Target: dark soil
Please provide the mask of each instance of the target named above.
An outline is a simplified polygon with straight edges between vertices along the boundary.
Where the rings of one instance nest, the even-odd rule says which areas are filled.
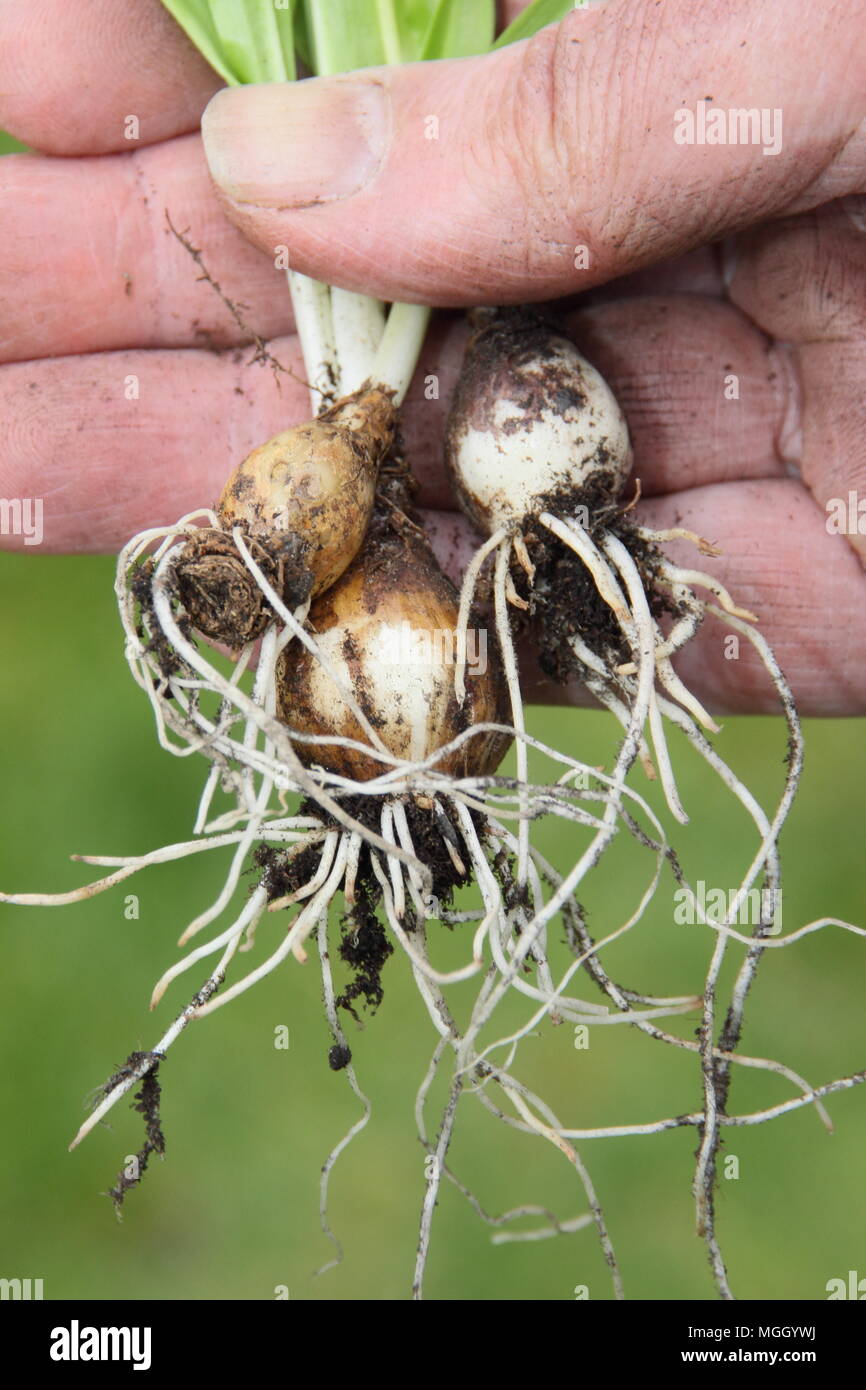
[[[164,1155],[165,1149],[165,1138],[161,1127],[160,1110],[161,1088],[157,1075],[160,1064],[164,1058],[162,1054],[137,1051],[130,1054],[123,1066],[108,1079],[100,1091],[100,1096],[104,1097],[120,1082],[124,1080],[145,1061],[149,1059],[152,1064],[141,1080],[140,1089],[135,1092],[132,1108],[143,1116],[145,1121],[145,1140],[131,1163],[128,1159],[108,1194],[112,1199],[116,1213],[119,1217],[127,1192],[140,1183],[152,1154]],[[130,1166],[133,1170],[132,1175],[126,1171]]]
[[[321,843],[310,845],[291,858],[288,851],[281,851],[262,844],[252,853],[253,865],[262,871],[257,883],[266,889],[268,900],[272,901],[294,893],[312,878],[318,865],[321,853]],[[306,809],[300,814],[310,814]]]
[[[354,977],[335,1001],[338,1008],[344,1009],[360,1022],[354,1006],[360,1000],[372,1013],[377,1010],[383,999],[381,975],[384,964],[394,949],[376,913],[375,905],[381,892],[377,881],[374,889],[370,883],[361,880],[360,875],[356,885],[356,902],[341,921],[341,940],[338,953],[354,973]]]
[[[539,660],[543,672],[561,684],[573,676],[584,677],[586,669],[573,652],[569,639],[578,635],[609,668],[630,661],[632,656],[613,611],[599,594],[594,580],[581,558],[551,533],[526,518],[523,528],[527,549],[537,572],[531,590],[520,567],[513,569],[514,586],[529,599],[529,615],[540,627]],[[633,557],[642,580],[651,612],[657,618],[663,614],[680,615],[681,607],[656,585],[656,574],[662,556],[658,548],[643,540],[620,502],[611,498],[610,479],[601,477],[590,487],[585,486],[576,494],[561,492],[541,500],[539,508],[566,519],[582,506],[589,512],[588,532],[597,545],[605,531],[619,538]]]
[[[531,916],[531,897],[528,884],[518,886],[515,876],[515,856],[501,847],[494,859],[491,867],[502,891],[504,904],[509,913],[519,906]]]
[[[382,970],[394,948],[377,913],[382,894],[366,845],[361,847],[355,883],[355,902],[341,919],[340,958],[353,970],[353,978],[335,1002],[360,1022],[356,1007],[358,1003],[375,1013],[383,999]],[[442,908],[451,905],[455,889],[469,881],[469,874],[459,874],[443,841],[448,840],[466,866],[471,862],[460,829],[441,808],[437,816],[431,806],[408,799],[403,802],[412,841],[419,858],[431,871],[433,893]],[[292,858],[287,851],[261,845],[253,852],[253,866],[260,871],[258,883],[265,887],[270,901],[297,891],[314,875],[322,848],[315,843]],[[358,795],[344,798],[341,803],[346,812],[371,830],[380,831],[381,802],[378,797]],[[297,814],[317,817],[324,828],[342,830],[341,825],[311,799],[303,800]],[[485,833],[484,817],[472,810],[473,822],[480,837]],[[347,1064],[349,1057],[335,1066],[334,1058],[343,1055],[332,1047],[328,1062],[334,1070]],[[407,906],[405,926],[410,933],[414,928],[413,915]]]
[[[165,681],[184,670],[184,665],[164,635],[155,614],[152,593],[152,581],[155,567],[152,559],[146,559],[135,571],[131,580],[130,587],[139,609],[139,620],[137,626],[137,633],[147,652],[153,655]],[[183,618],[179,624],[186,637],[190,635],[189,624]]]
[[[191,536],[175,566],[177,592],[191,626],[208,638],[225,644],[235,652],[260,636],[275,616],[239,553],[231,536],[214,529],[202,528]],[[312,585],[312,577],[305,563],[305,547],[300,538],[292,533],[247,538],[250,553],[275,591],[291,610],[305,600]]]
[[[328,1058],[329,1065],[332,1070],[337,1071],[344,1069],[351,1061],[352,1056],[350,1048],[344,1044],[336,1043],[329,1049]]]

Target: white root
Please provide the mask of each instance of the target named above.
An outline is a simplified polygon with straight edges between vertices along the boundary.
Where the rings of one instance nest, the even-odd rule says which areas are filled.
[[[175,1040],[197,1014],[203,1003],[210,998],[223,981],[226,969],[236,949],[238,939],[236,935],[228,944],[218,965],[191,1001],[177,1017],[144,1061],[134,1068],[130,1068],[125,1077],[109,1090],[79,1129],[69,1146],[70,1150],[74,1149],[105,1116],[108,1112],[153,1066],[153,1058],[161,1059]]]
[[[466,699],[465,676],[468,644],[467,639],[469,618],[481,570],[488,557],[493,551],[497,551],[508,535],[508,529],[503,527],[498,530],[479,547],[466,569],[461,586],[458,615],[455,634],[456,654],[455,669],[455,692],[458,703],[462,706]]]
[[[517,770],[518,783],[525,785],[528,779],[526,742],[519,736],[525,732],[525,723],[516,656],[512,637],[505,584],[510,556],[510,546],[503,545],[497,550],[494,587],[494,608],[496,629],[510,704],[512,723],[518,736],[516,744]],[[529,853],[529,827],[525,812],[525,803],[522,802],[519,836],[518,869],[518,885],[522,887],[526,883]]]
[[[621,590],[611,570],[586,530],[573,517],[566,522],[544,511],[538,520],[570,549],[574,551],[584,563],[594,579],[600,595],[612,610],[626,633],[630,630],[632,619]]]
[[[664,577],[682,584],[706,588],[718,599],[726,614],[754,623],[759,621],[758,617],[749,611],[736,605],[728,592],[721,583],[703,572],[678,567],[666,560],[661,570]]]
[[[341,836],[334,855],[334,865],[327,880],[295,920],[278,949],[261,965],[232,986],[222,994],[202,1005],[196,1012],[199,1018],[230,1002],[272,972],[291,951],[298,955],[306,938],[315,928],[319,917],[327,912],[328,906],[335,893],[344,869],[348,845],[348,837]]]
[[[112,1088],[76,1136],[76,1144],[147,1071],[190,1022],[239,997],[292,955],[303,963],[307,938],[316,932],[327,1019],[336,1044],[345,1048],[328,957],[328,908],[341,890],[350,910],[370,880],[391,936],[401,948],[438,1041],[416,1105],[419,1133],[430,1157],[413,1291],[420,1298],[442,1176],[448,1177],[494,1227],[531,1214],[546,1223],[528,1231],[498,1231],[493,1240],[535,1241],[595,1225],[619,1297],[623,1287],[605,1219],[575,1139],[655,1133],[685,1123],[701,1129],[693,1192],[720,1294],[731,1294],[712,1222],[711,1187],[719,1135],[725,1125],[758,1123],[810,1103],[828,1126],[822,1097],[859,1083],[861,1074],[817,1088],[780,1062],[737,1052],[745,1000],[760,956],[831,924],[865,937],[865,930],[835,919],[820,919],[782,937],[738,932],[738,909],[761,872],[771,885],[779,882],[777,842],[800,773],[799,729],[785,680],[749,614],[711,577],[661,561],[655,574],[681,607],[665,638],[652,614],[638,567],[621,539],[544,513],[539,522],[582,560],[614,617],[633,658],[615,667],[578,637],[571,644],[591,690],[615,715],[625,733],[609,775],[546,746],[526,733],[510,609],[517,599],[511,580],[512,555],[532,585],[535,571],[520,530],[504,525],[480,547],[467,571],[460,595],[455,690],[461,703],[466,693],[465,635],[482,568],[491,556],[493,609],[516,746],[517,777],[452,778],[439,770],[448,752],[498,726],[474,725],[427,759],[412,762],[391,756],[350,689],[339,687],[366,740],[316,739],[364,751],[379,762],[378,774],[364,783],[303,765],[294,746],[303,740],[275,719],[274,678],[278,656],[290,640],[303,643],[328,671],[328,661],[305,626],[306,606],[291,612],[273,589],[238,530],[233,535],[239,554],[277,619],[264,636],[249,695],[254,645],[242,650],[229,676],[222,676],[178,625],[173,569],[178,545],[194,530],[193,519],[137,537],[125,551],[117,581],[131,667],[154,707],[160,740],[180,757],[201,751],[212,761],[195,820],[197,839],[135,858],[94,860],[115,872],[69,895],[3,895],[2,902],[81,901],[147,866],[216,848],[230,851],[222,891],[182,934],[181,945],[229,911],[249,852],[269,846],[286,866],[312,848],[314,863],[295,890],[269,902],[264,877],[228,924],[165,971],[154,990],[154,1004],[177,977],[212,955],[219,963],[155,1049]],[[759,842],[724,922],[709,921],[695,898],[696,919],[711,931],[711,957],[702,993],[651,997],[621,990],[600,961],[613,942],[642,925],[668,862],[688,889],[653,810],[626,783],[635,761],[656,770],[672,816],[686,823],[667,744],[665,721],[675,724],[752,817]],[[700,1059],[705,1093],[700,1111],[643,1125],[569,1128],[514,1074],[518,1055],[542,1028],[565,1020],[594,1027],[630,1026]],[[718,727],[676,674],[670,659],[692,639],[707,611],[721,617],[755,645],[783,700],[795,754],[779,807],[770,819],[700,731]],[[496,1118],[559,1149],[579,1175],[591,1211],[566,1222],[530,1204],[491,1219],[445,1163],[465,1095],[473,1095]],[[596,942],[587,935],[573,897],[623,829],[655,857],[637,906]],[[373,305],[354,361],[344,343],[358,306],[335,291],[327,302],[343,374],[330,385],[345,392],[375,358],[394,367],[394,335],[416,331],[421,316],[391,314],[386,326]],[[413,838],[412,802],[425,808],[459,877],[468,874],[479,890],[482,908],[456,912],[433,900],[431,872]],[[737,1065],[778,1075],[799,1091],[794,1100],[749,1115],[729,1116],[717,1085]],[[127,574],[149,553],[156,563],[152,586],[155,620],[183,666],[167,677],[142,637]],[[532,845],[532,821],[552,814],[583,839],[570,871],[558,876]],[[276,925],[272,912],[288,907],[292,914],[261,964],[226,988],[225,972],[234,955]],[[363,1112],[331,1152],[321,1175],[321,1227],[341,1253],[327,1216],[329,1175],[339,1155],[369,1120],[370,1109],[350,1062],[344,1069]],[[455,969],[437,969],[433,918],[465,928],[466,955]],[[426,1097],[446,1055],[454,1065],[436,1141],[428,1140],[423,1115]],[[720,1035],[716,1038],[722,960],[738,944],[746,949]],[[661,1030],[660,1020],[692,1012],[702,1004],[702,1040],[695,1042]],[[558,782],[548,786],[529,783],[529,749],[538,749],[559,764]],[[573,957],[562,967],[555,954],[559,913],[571,934]],[[572,981],[580,970],[601,988],[603,1003],[579,998]],[[284,798],[304,793],[323,814],[291,817]],[[655,533],[638,530],[646,540],[693,539],[709,554],[713,547],[681,529]],[[517,997],[524,1011],[497,1034],[500,1005]],[[362,794],[371,813],[356,820],[343,803]],[[236,798],[233,810],[213,814],[219,788]],[[720,607],[694,597],[692,585],[708,589]]]
[[[247,928],[253,929],[264,910],[267,898],[264,889],[259,888],[254,893],[236,920],[220,935],[199,947],[167,970],[157,983],[153,991],[150,1004],[152,1009],[157,1006],[170,983],[182,973],[188,970],[200,960],[222,948],[232,944],[236,947]]]
[[[330,1175],[338,1159],[352,1141],[367,1125],[372,1113],[372,1103],[360,1088],[352,1062],[349,1060],[343,1068],[351,1089],[362,1105],[362,1113],[345,1134],[331,1150],[322,1167],[320,1181],[320,1222],[324,1233],[335,1247],[335,1257],[317,1270],[317,1275],[322,1275],[342,1261],[342,1246],[332,1229],[328,1217],[328,1204]],[[327,914],[320,917],[317,929],[317,940],[326,1017],[336,1046],[350,1052],[337,1010],[327,940]]]

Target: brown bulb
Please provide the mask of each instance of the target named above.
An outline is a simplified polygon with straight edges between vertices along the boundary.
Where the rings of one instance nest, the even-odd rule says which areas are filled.
[[[246,536],[275,540],[288,535],[297,537],[303,548],[304,561],[313,577],[313,595],[333,585],[359,550],[371,518],[379,465],[393,439],[396,411],[391,394],[377,388],[365,388],[342,400],[311,422],[283,432],[254,450],[229,477],[216,509],[227,531],[239,525]]]
[[[223,530],[201,529],[190,538],[176,565],[177,588],[191,625],[207,637],[236,650],[262,634],[274,615],[233,541],[230,531],[239,527],[255,561],[284,603],[291,608],[334,584],[358,552],[370,523],[380,463],[393,442],[397,413],[392,394],[379,388],[361,388],[310,422],[281,433],[254,450],[232,473],[216,507]]]
[[[322,649],[390,753],[410,761],[423,760],[475,722],[505,723],[503,683],[498,673],[498,651],[493,634],[475,628],[467,645],[466,698],[462,707],[457,704],[454,687],[458,602],[456,592],[439,567],[423,534],[406,520],[398,528],[377,518],[358,557],[335,585],[314,602],[309,623]],[[284,651],[277,671],[278,715],[289,727],[306,734],[326,734],[370,742],[330,676],[314,656],[295,642]],[[455,777],[487,775],[495,771],[511,740],[502,734],[482,734],[471,738],[435,765],[437,770]],[[354,750],[324,745],[298,743],[295,748],[302,760],[361,782],[389,770],[386,764]]]

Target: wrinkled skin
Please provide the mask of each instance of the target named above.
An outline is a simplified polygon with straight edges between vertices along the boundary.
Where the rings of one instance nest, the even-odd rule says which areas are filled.
[[[369,158],[334,173],[335,119],[292,114],[297,92],[224,92],[208,108],[204,134],[222,192],[214,189],[197,128],[219,83],[155,0],[94,0],[84,8],[46,0],[0,6],[0,124],[41,153],[4,159],[0,206],[0,496],[45,498],[45,549],[114,551],[130,534],[215,500],[237,459],[308,412],[305,388],[214,347],[238,347],[243,336],[165,225],[164,209],[205,253],[209,269],[285,364],[302,373],[287,293],[274,268],[274,246],[289,245],[295,268],[347,287],[447,306],[567,297],[567,330],[611,384],[627,415],[648,524],[691,526],[724,549],[712,570],[761,621],[805,713],[862,714],[866,708],[866,534],[830,534],[825,510],[831,498],[866,497],[866,165],[866,2],[824,3],[804,25],[790,23],[790,0],[612,1],[492,57],[377,74],[364,129]],[[466,328],[455,316],[442,316],[433,329],[405,413],[405,434],[444,567],[456,578],[475,542],[443,480],[440,437]],[[709,620],[677,664],[685,681],[713,711],[773,709],[773,695],[751,654],[726,662],[721,628]],[[784,145],[770,158],[754,147],[679,146],[672,138],[673,110],[709,95],[722,105],[783,109]],[[423,116],[439,112],[440,139],[423,139]],[[140,139],[123,138],[127,113],[139,113]],[[127,374],[141,380],[139,401],[124,399]],[[588,269],[575,268],[575,247],[588,249]],[[375,140],[391,131],[391,148],[375,154]],[[375,113],[380,97],[391,107],[386,124]],[[678,544],[671,553],[691,564],[694,554]],[[562,698],[540,684],[538,698]],[[424,385],[437,376],[438,400]]]

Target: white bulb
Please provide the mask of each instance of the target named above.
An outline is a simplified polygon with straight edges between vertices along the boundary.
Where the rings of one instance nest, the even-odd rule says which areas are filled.
[[[492,401],[469,400],[450,422],[448,445],[449,461],[463,500],[476,523],[489,532],[538,512],[552,494],[564,494],[580,504],[579,492],[591,479],[608,477],[610,497],[618,495],[632,465],[627,425],[614,395],[599,372],[564,338],[550,337],[544,354],[512,366],[507,362],[490,378]]]

